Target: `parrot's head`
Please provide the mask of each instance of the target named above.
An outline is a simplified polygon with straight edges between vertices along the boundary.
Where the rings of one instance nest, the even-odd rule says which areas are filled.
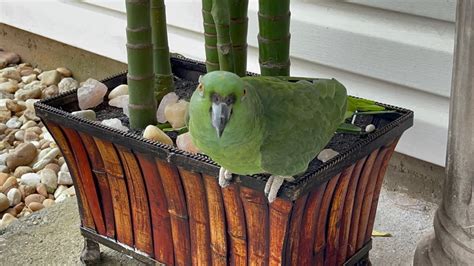
[[[206,110],[209,110],[210,121],[212,126],[216,131],[218,139],[220,138],[229,122],[233,117],[235,111],[241,109],[242,101],[244,101],[247,91],[245,87],[245,84],[240,77],[233,73],[224,71],[213,71],[201,77],[198,87],[194,93],[193,98],[197,98]]]

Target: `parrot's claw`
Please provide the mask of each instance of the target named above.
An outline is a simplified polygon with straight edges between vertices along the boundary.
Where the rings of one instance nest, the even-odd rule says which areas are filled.
[[[225,169],[226,168],[221,167],[219,173],[219,185],[223,188],[229,185],[232,178],[232,173]]]
[[[282,176],[272,175],[268,180],[265,186],[264,192],[268,199],[269,203],[271,203],[275,200],[279,190],[285,180],[288,181],[292,181],[295,179],[291,176]]]

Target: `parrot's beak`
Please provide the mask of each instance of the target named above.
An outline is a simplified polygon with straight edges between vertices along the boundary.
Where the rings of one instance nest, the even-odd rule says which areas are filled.
[[[212,109],[211,114],[212,126],[216,129],[217,133],[217,136],[220,138],[226,126],[226,125],[229,120],[232,108],[232,105],[227,105],[226,103],[220,102],[214,102],[216,103],[212,103]]]

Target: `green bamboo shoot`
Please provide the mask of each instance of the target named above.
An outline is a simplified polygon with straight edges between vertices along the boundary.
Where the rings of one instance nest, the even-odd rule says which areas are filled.
[[[217,38],[217,47],[219,62],[220,70],[234,72],[234,62],[232,44],[230,34],[230,20],[229,5],[228,0],[213,0],[213,3],[211,13],[214,20],[216,26]]]
[[[206,56],[206,66],[207,72],[211,72],[220,69],[219,65],[219,61],[217,49],[217,37],[216,26],[213,18],[211,13],[212,9],[212,0],[202,0],[202,12],[204,31],[205,46]]]
[[[154,95],[154,85],[153,64],[150,19],[149,0],[126,0],[127,26],[127,42],[128,74],[127,76],[129,89],[129,110],[130,124],[131,128],[144,128],[148,125],[152,124],[156,124],[156,101]]]
[[[232,44],[234,60],[234,70],[237,75],[242,76],[246,76],[247,64],[247,43],[248,23],[248,19],[247,15],[248,11],[248,0],[229,0],[230,10],[230,32]]]
[[[174,90],[174,85],[171,67],[167,33],[166,16],[165,5],[163,0],[151,0],[151,23],[152,31],[153,53],[153,59],[155,79],[155,96],[158,102],[161,100],[164,95]]]
[[[259,0],[259,33],[258,37],[259,47],[259,58],[261,74],[267,76],[289,76],[290,70],[290,60],[289,56],[290,38],[289,28],[290,24],[290,13],[289,6],[290,0],[280,0],[277,4],[275,0]]]

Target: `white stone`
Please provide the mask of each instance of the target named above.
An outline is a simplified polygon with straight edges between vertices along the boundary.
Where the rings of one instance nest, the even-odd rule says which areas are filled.
[[[333,150],[334,149],[324,149],[318,154],[317,159],[323,162],[324,164],[327,160],[328,161],[333,158],[339,154],[338,152]]]
[[[157,121],[160,123],[166,123],[167,121],[166,117],[165,116],[165,109],[169,104],[173,104],[178,102],[179,98],[176,94],[175,92],[170,92],[163,97],[159,105],[156,113]]]
[[[124,84],[123,84],[116,87],[109,93],[108,98],[110,100],[111,100],[119,96],[126,95],[128,95],[129,94],[128,89],[128,85]]]
[[[41,80],[41,84],[46,85],[44,86],[56,85],[60,82],[61,78],[61,74],[56,70],[52,70],[48,71],[45,71],[38,76],[38,80],[39,78]]]
[[[58,178],[54,170],[45,168],[40,172],[41,182],[42,183],[46,186],[48,193],[54,193],[58,185]]]
[[[57,203],[64,201],[67,197],[68,199],[68,195],[64,193],[60,194],[55,200],[56,204]]]
[[[17,188],[12,188],[8,191],[7,196],[10,206],[14,206],[21,202],[21,193],[19,189]]]
[[[38,124],[34,121],[30,121],[32,120],[28,121],[21,126],[20,129],[24,129],[22,130],[36,126]]]
[[[71,176],[69,172],[67,172],[59,171],[58,173],[57,184],[62,185],[68,186],[73,185],[73,181]]]
[[[14,117],[10,118],[6,123],[6,126],[9,128],[13,129],[17,129],[21,127],[22,126],[22,122],[16,117]]]
[[[25,76],[24,75],[21,79],[23,83],[27,84],[32,82],[36,80],[37,78],[36,74],[30,74],[32,75]]]
[[[54,193],[54,197],[57,198],[64,192],[62,191],[65,191],[68,187],[63,185],[59,185]]]
[[[27,108],[27,110],[31,110],[34,111],[34,103],[40,100],[38,99],[27,99],[26,101],[25,99],[25,104]]]
[[[143,138],[144,138],[159,142],[173,146],[173,142],[170,137],[159,128],[153,125],[148,125],[145,129],[143,133]]]
[[[64,78],[59,82],[58,87],[59,89],[59,93],[62,93],[67,91],[76,89],[79,87],[79,83],[75,79],[67,77],[68,78]]]
[[[14,80],[11,80],[6,82],[0,83],[0,92],[13,93],[15,93],[18,89],[18,82]]]
[[[49,163],[58,155],[60,154],[60,152],[59,148],[52,148],[48,153],[35,163],[32,167],[33,170],[37,171],[42,169]]]
[[[0,99],[0,111],[10,111],[7,105],[7,102],[12,100],[8,99]]]
[[[94,121],[96,121],[96,113],[92,110],[80,110],[82,111],[77,111],[70,113],[73,115],[86,119]]]
[[[189,103],[183,100],[180,100],[179,102],[172,104],[167,105],[165,109],[165,116],[167,121],[171,124],[172,128],[176,129],[185,126],[185,122],[186,114],[188,109]]]
[[[25,185],[30,186],[36,187],[36,185],[40,183],[41,179],[40,175],[36,173],[26,173],[22,175],[20,179],[20,182]]]
[[[66,163],[63,163],[61,166],[60,171],[66,172],[70,172],[69,171],[68,167]]]
[[[129,99],[129,95],[120,95],[122,96],[118,96],[112,99],[108,102],[110,106],[118,107],[119,108],[123,108],[128,105]]]
[[[121,121],[120,120],[116,118],[111,118],[113,119],[108,119],[101,121],[101,124],[120,130],[125,131],[129,131],[129,129],[127,127],[123,126]]]
[[[192,138],[189,132],[186,132],[186,133],[179,135],[176,140],[176,144],[179,150],[180,149],[195,154],[200,152],[198,148],[196,147],[192,141]]]
[[[365,127],[365,131],[368,133],[372,132],[376,129],[375,125],[371,124],[370,124]]]
[[[78,101],[80,109],[83,110],[95,107],[103,102],[104,97],[107,92],[107,87],[102,83],[96,80],[90,78],[85,81],[82,85],[77,91]]]
[[[50,141],[54,141],[54,139],[50,133],[48,132],[44,132],[43,135],[43,139]]]

